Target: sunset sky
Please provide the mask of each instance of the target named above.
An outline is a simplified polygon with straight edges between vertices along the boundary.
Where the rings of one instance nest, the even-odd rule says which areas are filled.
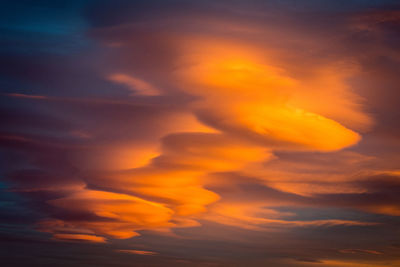
[[[400,4],[398,0],[146,0],[69,0],[3,0],[0,4],[0,266],[115,266],[168,266],[375,267],[400,267]]]

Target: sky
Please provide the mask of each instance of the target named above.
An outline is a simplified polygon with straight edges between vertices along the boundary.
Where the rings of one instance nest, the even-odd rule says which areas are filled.
[[[400,266],[400,4],[394,0],[269,0],[205,0],[201,1],[177,0],[97,0],[61,1],[41,0],[2,0],[0,12],[0,258],[3,266],[186,266],[367,267]]]

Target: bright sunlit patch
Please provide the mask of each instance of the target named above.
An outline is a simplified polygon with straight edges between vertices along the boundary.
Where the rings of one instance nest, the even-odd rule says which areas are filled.
[[[287,142],[298,146],[316,150],[327,151],[338,150],[357,143],[360,139],[360,135],[333,120],[301,108],[289,105],[291,97],[297,93],[300,82],[289,77],[282,69],[266,64],[262,59],[258,59],[255,55],[261,55],[258,51],[233,45],[221,50],[220,44],[216,43],[214,47],[204,46],[204,50],[200,50],[201,44],[186,56],[189,66],[178,73],[185,82],[184,90],[199,95],[201,99],[198,104],[198,108],[204,112],[212,112],[218,119],[213,126],[222,129],[229,128],[233,131],[242,130],[247,131],[251,134],[257,134],[266,139],[272,139],[278,142]]]
[[[116,238],[129,238],[138,235],[135,230],[150,228],[160,228],[170,226],[169,221],[171,219],[172,211],[161,204],[149,201],[136,197],[128,195],[94,190],[81,190],[67,197],[49,201],[53,206],[67,210],[79,211],[83,213],[92,214],[109,219],[102,221],[79,221],[70,223],[72,228],[76,228],[89,229],[99,235],[104,235]],[[57,227],[53,229],[57,232]]]
[[[54,234],[53,236],[55,239],[67,241],[83,241],[97,243],[105,243],[106,241],[106,239],[104,237],[92,235],[76,234]]]

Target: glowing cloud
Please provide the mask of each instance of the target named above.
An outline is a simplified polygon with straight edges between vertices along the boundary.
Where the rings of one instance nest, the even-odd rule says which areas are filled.
[[[224,43],[216,43],[210,49],[206,42],[202,51],[202,43],[196,44],[198,49],[192,52],[189,48],[189,55],[185,55],[185,64],[191,64],[179,73],[179,77],[186,82],[183,89],[202,97],[197,106],[201,112],[206,113],[215,128],[227,131],[237,131],[255,136],[262,140],[273,140],[279,143],[289,143],[293,145],[314,150],[328,151],[341,149],[354,144],[360,140],[360,135],[350,130],[333,120],[291,105],[290,100],[300,82],[285,75],[283,70],[266,64],[259,60],[254,59],[259,52],[248,51],[243,48],[234,46]]]
[[[5,50],[0,51],[4,92],[0,111],[1,180],[0,219],[0,244],[6,244],[5,265],[13,265],[6,254],[13,245],[31,255],[17,258],[27,262],[42,255],[46,266],[62,258],[27,249],[29,244],[80,250],[77,257],[94,257],[92,250],[101,255],[93,266],[102,265],[108,254],[114,266],[130,264],[159,266],[398,266],[400,240],[397,236],[400,212],[399,131],[398,91],[400,56],[398,49],[400,18],[397,8],[378,9],[378,1],[358,1],[344,5],[331,1],[306,1],[295,4],[283,1],[82,1],[79,19],[68,25],[59,26],[59,7],[40,8],[47,1],[21,1],[10,14],[17,14],[25,6],[30,6],[28,21],[16,24],[6,16],[2,20],[13,25],[0,27],[5,30]],[[90,263],[76,260],[76,265]],[[68,42],[76,39],[76,46]],[[30,16],[37,11],[41,16]]]

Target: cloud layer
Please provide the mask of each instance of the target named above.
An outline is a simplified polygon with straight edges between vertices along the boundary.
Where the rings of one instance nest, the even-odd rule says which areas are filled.
[[[131,256],[150,266],[208,266],[240,266],[244,265],[305,266],[394,266],[398,263],[398,244],[400,173],[398,166],[399,127],[397,102],[399,77],[396,73],[400,58],[397,49],[400,21],[398,9],[385,2],[382,6],[354,1],[342,7],[328,2],[325,7],[311,0],[308,6],[296,7],[284,2],[207,1],[189,5],[184,1],[104,2],[56,6],[45,1],[37,4],[44,12],[42,24],[35,19],[41,12],[2,26],[7,38],[1,51],[2,91],[0,144],[2,173],[2,234],[22,247],[31,242],[40,242],[41,250],[53,245],[84,249],[119,259],[118,266],[126,266]],[[35,8],[32,4],[22,2],[9,8],[29,11]],[[65,28],[53,27],[60,12],[71,22],[57,22]],[[25,264],[8,255],[9,264]],[[41,257],[33,252],[30,256],[42,263]],[[209,245],[217,247],[216,252],[209,252]]]

